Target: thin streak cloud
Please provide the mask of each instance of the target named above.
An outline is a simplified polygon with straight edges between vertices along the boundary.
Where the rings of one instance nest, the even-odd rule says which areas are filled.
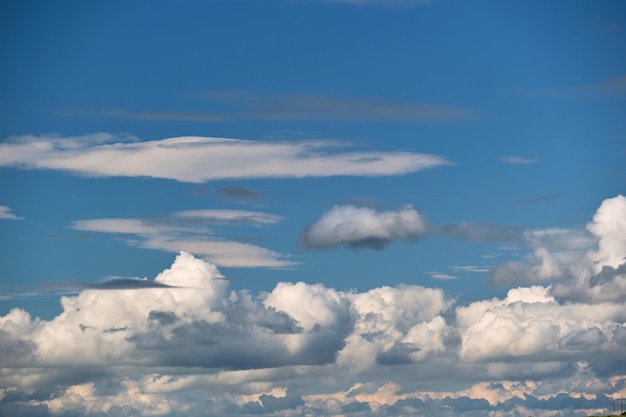
[[[240,107],[240,111],[232,113],[232,118],[253,119],[286,120],[344,120],[348,121],[365,120],[388,120],[422,122],[439,122],[469,120],[480,118],[480,114],[472,110],[453,106],[428,103],[402,102],[396,102],[370,98],[334,96],[308,93],[292,93],[260,94],[242,91],[214,91],[202,93],[198,95],[216,102],[226,103]]]
[[[213,91],[196,94],[195,97],[234,109],[218,111],[135,110],[118,108],[87,112],[83,112],[75,110],[62,112],[63,116],[98,116],[146,121],[179,121],[202,122],[221,122],[243,120],[320,120],[353,121],[371,120],[384,121],[439,122],[467,121],[480,119],[482,115],[477,111],[461,107],[441,104],[417,102],[401,102],[371,98],[327,95],[308,93],[286,93],[264,94],[233,90],[234,91]]]
[[[23,218],[16,215],[10,207],[0,205],[0,219],[17,220],[22,220]]]
[[[236,267],[252,267],[285,268],[293,266],[298,262],[289,261],[286,255],[252,244],[228,240],[217,235],[213,227],[235,225],[267,226],[282,221],[282,217],[265,213],[242,210],[188,210],[174,213],[170,216],[154,219],[118,218],[80,220],[72,223],[71,228],[78,231],[105,233],[116,235],[131,246],[176,253],[182,250],[201,256],[219,266]]]

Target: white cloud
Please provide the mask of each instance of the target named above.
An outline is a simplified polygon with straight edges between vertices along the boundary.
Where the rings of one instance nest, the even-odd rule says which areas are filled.
[[[396,210],[390,211],[379,211],[366,207],[357,207],[350,205],[336,205],[326,212],[316,221],[305,228],[301,235],[301,245],[306,248],[313,249],[320,249],[346,245],[354,249],[359,248],[366,248],[381,249],[395,240],[417,240],[427,231],[427,222],[424,216],[417,211],[410,205],[403,206]]]
[[[0,166],[13,167],[23,169],[48,169],[68,171],[78,175],[97,176],[152,177],[195,183],[218,179],[305,177],[324,177],[341,175],[354,176],[381,176],[406,174],[450,163],[440,156],[408,152],[367,152],[363,151],[343,152],[338,150],[341,144],[328,141],[280,142],[200,137],[182,137],[140,142],[108,134],[95,134],[81,137],[29,136],[10,137],[8,141],[0,144]]]
[[[558,356],[565,357],[582,353],[611,351],[624,343],[616,339],[626,317],[626,305],[611,303],[593,304],[559,304],[546,287],[535,286],[528,288],[519,288],[510,290],[506,298],[476,302],[464,307],[456,308],[457,323],[461,339],[460,357],[465,360],[475,361],[504,360],[511,357],[526,357],[534,355],[541,355],[546,358]]]
[[[14,214],[12,209],[6,206],[4,206],[0,205],[0,219],[21,220],[24,218],[20,217],[19,217]]]
[[[182,250],[201,256],[219,266],[238,267],[270,267],[279,268],[292,266],[297,263],[284,259],[287,257],[272,250],[251,244],[226,240],[216,236],[211,226],[223,224],[246,224],[260,226],[268,225],[281,221],[283,217],[260,212],[241,210],[189,210],[177,212],[168,217],[149,219],[95,219],[75,221],[71,227],[76,230],[117,234],[126,238],[128,244],[144,248],[176,253]]]
[[[62,312],[49,321],[31,317],[25,310],[15,309],[0,318],[0,414],[16,416],[133,415],[255,415],[263,413],[283,417],[298,415],[407,416],[412,415],[440,415],[445,417],[512,416],[554,417],[554,409],[570,415],[605,415],[613,400],[626,394],[626,307],[621,297],[607,294],[621,291],[616,283],[624,275],[623,238],[618,231],[623,218],[623,196],[605,200],[588,226],[593,239],[576,231],[572,240],[564,230],[535,231],[528,236],[539,246],[580,253],[580,265],[569,266],[573,278],[559,283],[586,296],[558,295],[554,285],[513,288],[503,297],[461,304],[447,297],[443,290],[412,285],[375,288],[363,292],[338,290],[320,284],[280,283],[270,292],[254,295],[245,290],[235,291],[215,266],[182,252],[171,266],[149,282],[159,284],[136,289],[82,290],[78,295],[61,298]],[[140,222],[112,222],[100,229],[146,231]],[[212,217],[240,218],[233,214]]]
[[[447,274],[433,271],[434,272],[427,272],[433,279],[442,280],[452,280],[457,279],[457,277],[452,275]]]
[[[609,266],[614,268],[618,267],[626,261],[626,197],[620,195],[614,198],[604,200],[596,212],[592,221],[587,224],[587,230],[598,238],[598,249],[593,251],[588,254],[589,258],[593,261],[595,272],[599,272],[604,266]]]
[[[456,271],[470,272],[475,273],[485,273],[490,271],[490,268],[486,267],[470,265],[465,265],[463,266],[451,266],[452,269]],[[489,258],[494,256],[486,255],[481,256],[484,258]]]
[[[220,210],[213,209],[209,210],[188,210],[175,213],[174,216],[183,218],[207,220],[211,221],[260,224],[272,224],[283,220],[283,217],[265,213],[243,210]]]
[[[520,283],[554,283],[550,292],[559,299],[594,302],[626,300],[626,199],[623,195],[604,200],[596,212],[592,221],[587,224],[586,231],[574,229],[549,229],[528,231],[524,233],[524,241],[532,248],[532,253],[520,261],[511,261],[496,266],[492,272],[492,283],[498,285]]]
[[[130,290],[84,290],[74,297],[62,297],[63,312],[50,321],[31,318],[25,311],[16,309],[0,319],[0,412],[16,415],[98,415],[102,412],[113,416],[182,414],[192,416],[273,413],[277,416],[360,413],[365,416],[397,416],[418,414],[473,417],[500,409],[511,410],[508,414],[523,417],[523,411],[534,410],[533,415],[547,417],[558,398],[563,409],[569,404],[578,409],[596,407],[608,398],[604,394],[622,392],[626,378],[597,376],[589,362],[580,361],[601,352],[606,358],[619,358],[626,341],[626,312],[620,303],[559,305],[544,287],[512,289],[504,300],[495,299],[457,308],[457,324],[443,318],[453,303],[442,290],[413,286],[375,288],[365,292],[343,292],[317,284],[279,283],[273,291],[255,298],[246,291],[234,291],[215,266],[181,252],[173,265],[155,278],[153,282],[171,286]],[[468,381],[445,386],[441,391],[418,382],[423,378],[430,381],[445,377]],[[525,358],[529,362],[503,361],[507,357]],[[567,365],[570,357],[575,358],[576,368]],[[491,382],[476,382],[487,376]],[[462,362],[455,360],[456,348]]]

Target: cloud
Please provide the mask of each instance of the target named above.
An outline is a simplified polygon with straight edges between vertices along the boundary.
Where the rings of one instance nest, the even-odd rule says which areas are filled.
[[[470,272],[473,273],[482,273],[489,272],[490,270],[491,269],[487,267],[468,265],[464,266],[451,266],[452,269],[456,271]]]
[[[24,218],[16,216],[9,207],[0,205],[0,219],[21,220]]]
[[[620,196],[604,200],[584,231],[555,229],[524,231],[524,239],[533,249],[543,248],[558,261],[554,271],[565,266],[571,275],[558,282],[509,289],[505,296],[463,303],[449,297],[442,289],[412,285],[384,286],[363,291],[343,291],[320,284],[281,281],[270,291],[254,294],[244,289],[234,290],[216,266],[182,251],[169,269],[133,288],[85,288],[76,295],[61,297],[61,314],[49,320],[34,318],[23,309],[14,309],[0,319],[0,414],[16,416],[88,416],[181,415],[196,417],[207,415],[341,415],[370,416],[439,415],[446,417],[478,417],[487,414],[514,416],[596,415],[605,414],[613,400],[626,396],[626,289],[621,284],[626,266],[623,228],[626,199]],[[117,230],[150,231],[151,224],[112,222],[107,227]],[[137,284],[137,278],[124,283]]]
[[[260,225],[264,225],[273,224],[282,221],[284,217],[265,213],[243,210],[234,210],[230,209],[224,210],[210,209],[208,210],[191,210],[181,211],[174,214],[174,218],[180,218],[188,220],[193,220],[214,222],[221,223],[246,223]]]
[[[168,288],[171,286],[142,278],[114,277],[98,283],[74,282],[61,282],[46,286],[47,289],[64,290],[81,290],[85,289],[98,290],[126,290],[152,288]]]
[[[228,187],[223,187],[216,190],[215,192],[220,198],[228,201],[244,203],[257,203],[263,200],[263,195],[256,191],[248,188],[240,187],[235,187],[232,186]]]
[[[365,98],[332,96],[307,93],[275,94],[258,94],[241,91],[214,91],[200,94],[201,97],[242,107],[241,113],[236,113],[231,117],[236,118],[291,120],[396,120],[418,122],[441,122],[478,119],[479,115],[473,111],[457,107],[420,103],[404,103]],[[392,3],[385,1],[388,5]],[[393,2],[398,5],[398,1]]]
[[[447,274],[438,272],[427,272],[433,279],[442,280],[452,280],[457,279],[457,277],[452,275]]]
[[[374,120],[385,121],[442,122],[476,120],[482,116],[478,113],[465,108],[427,103],[407,103],[357,97],[346,97],[306,93],[261,94],[242,91],[212,91],[198,94],[196,96],[236,108],[229,112],[144,111],[124,109],[110,109],[94,112],[65,111],[64,115],[72,116],[79,115],[113,117],[149,121],[169,121],[173,120],[203,122],[214,122],[244,120],[328,120],[351,121]],[[403,6],[421,2],[414,0],[336,0],[335,3],[349,3],[357,5]]]
[[[492,272],[492,284],[497,285],[520,283],[553,283],[551,293],[559,299],[593,302],[617,301],[626,299],[626,277],[623,273],[623,266],[626,262],[626,199],[623,195],[604,200],[594,215],[593,220],[586,225],[586,230],[564,229],[529,230],[524,232],[523,240],[533,251],[520,261],[512,261],[497,265]]]
[[[547,417],[554,408],[578,410],[597,406],[626,388],[626,369],[616,368],[606,376],[597,375],[603,361],[614,364],[623,362],[626,336],[624,303],[559,304],[546,286],[512,289],[505,298],[458,305],[441,290],[411,285],[344,292],[318,284],[280,283],[270,292],[254,296],[245,290],[235,291],[215,266],[182,252],[170,267],[148,282],[159,284],[138,289],[85,289],[75,296],[61,298],[63,311],[51,320],[35,319],[18,308],[0,318],[0,410],[1,414],[58,416],[201,415],[336,415],[391,416],[416,414],[475,417],[494,410],[521,417],[528,411]],[[431,386],[439,378],[455,378],[437,390]],[[446,313],[454,307],[455,319]]]
[[[585,304],[559,304],[546,287],[535,286],[528,288],[519,288],[510,290],[505,299],[475,302],[466,307],[459,307],[456,311],[457,323],[461,339],[461,347],[459,353],[462,359],[472,361],[501,360],[511,357],[525,357],[540,355],[546,358],[556,355],[563,357],[585,353],[598,353],[612,350],[622,342],[615,338],[615,330],[621,327],[626,317],[626,308],[623,304],[613,303]]]
[[[265,248],[250,244],[226,240],[217,236],[212,227],[217,226],[247,225],[256,226],[267,226],[281,221],[283,217],[260,212],[243,210],[185,210],[166,217],[149,219],[122,219],[118,218],[79,220],[72,223],[72,229],[83,231],[115,234],[126,240],[128,244],[144,248],[176,253],[183,250],[202,256],[219,266],[238,267],[268,267],[279,268],[292,266],[297,263],[285,259],[286,256]]]
[[[506,156],[501,158],[502,161],[509,164],[532,164],[537,163],[539,159],[537,157],[531,158],[520,156]]]
[[[77,175],[96,176],[148,177],[172,179],[183,182],[199,183],[215,179],[324,177],[341,175],[354,176],[373,176],[402,175],[451,163],[439,156],[408,152],[377,152],[365,151],[341,152],[339,143],[321,140],[296,142],[258,141],[202,137],[185,137],[139,142],[134,137],[118,136],[102,133],[78,137],[32,136],[12,137],[0,145],[0,166],[24,169],[47,169],[67,171]]]
[[[350,205],[336,205],[326,212],[315,222],[307,226],[301,234],[300,245],[307,249],[323,249],[346,245],[353,249],[366,248],[381,250],[390,243],[397,240],[404,240],[413,241],[418,239],[427,231],[427,222],[424,216],[417,211],[410,205],[403,206],[396,210],[390,211],[378,211],[368,207],[357,207]]]
[[[457,224],[445,225],[436,230],[435,233],[444,236],[452,237],[468,241],[488,241],[511,242],[517,242],[521,241],[523,233],[523,229],[517,226],[488,223],[475,223],[464,222]]]

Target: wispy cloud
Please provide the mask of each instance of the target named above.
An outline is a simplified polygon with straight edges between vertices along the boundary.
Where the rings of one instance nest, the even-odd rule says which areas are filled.
[[[116,108],[94,111],[66,110],[60,114],[66,116],[99,116],[148,121],[167,121],[218,122],[242,120],[321,120],[354,121],[375,120],[384,121],[434,122],[466,121],[480,119],[482,115],[477,111],[455,106],[431,103],[411,102],[400,102],[373,98],[340,96],[306,93],[283,93],[265,94],[234,90],[232,91],[212,91],[195,94],[194,97],[208,101],[212,104],[211,108],[224,108],[218,111],[137,110]]]
[[[474,111],[458,107],[428,103],[402,102],[389,101],[370,98],[334,96],[306,93],[262,94],[240,91],[213,91],[199,94],[199,96],[215,101],[237,106],[241,109],[231,114],[233,118],[294,120],[400,120],[418,122],[436,122],[477,119],[481,116]]]
[[[218,197],[224,200],[241,203],[257,203],[263,200],[263,195],[256,191],[248,188],[242,187],[238,187],[231,186],[219,188],[215,192]]]
[[[518,226],[489,223],[480,223],[460,222],[462,223],[445,225],[435,230],[434,233],[438,235],[450,237],[468,241],[477,241],[518,242],[522,240],[524,229]]]
[[[177,288],[177,287],[142,278],[130,277],[111,277],[107,279],[96,283],[73,281],[55,282],[45,286],[45,290],[68,290],[72,291],[87,290],[130,290],[139,289],[162,288]]]
[[[217,236],[212,227],[222,225],[248,224],[254,226],[263,226],[270,225],[282,220],[282,217],[260,212],[237,210],[189,210],[178,212],[166,217],[150,219],[118,218],[95,219],[75,221],[71,226],[73,230],[113,234],[125,240],[129,245],[175,253],[182,250],[201,256],[219,266],[236,267],[259,267],[282,268],[297,264],[286,259],[286,256],[265,248],[250,244],[223,239]]]
[[[0,219],[18,220],[22,220],[24,218],[20,217],[19,217],[15,214],[14,214],[12,209],[6,206],[0,205]]]
[[[434,271],[430,271],[432,272],[427,272],[431,277],[432,278],[438,280],[453,280],[457,279],[457,277],[452,275],[447,274]]]
[[[533,164],[537,162],[538,162],[539,158],[537,157],[532,157],[532,158],[520,156],[506,156],[501,158],[502,161],[509,164]]]
[[[208,122],[218,122],[232,119],[228,115],[211,112],[195,112],[173,111],[141,111],[125,109],[107,109],[99,111],[87,113],[80,111],[65,111],[63,115],[71,116],[94,115],[136,120],[155,121],[185,121]]]
[[[452,269],[456,271],[468,272],[475,273],[485,273],[490,271],[490,268],[489,268],[482,266],[466,265],[464,266],[451,266]]]
[[[113,176],[165,178],[185,182],[198,183],[218,179],[261,178],[352,176],[382,176],[406,174],[451,163],[444,158],[434,155],[410,152],[342,151],[343,143],[322,140],[294,142],[274,141],[258,141],[204,137],[183,137],[141,142],[132,137],[107,134],[96,134],[79,137],[37,136],[26,136],[12,137],[0,145],[0,166],[28,169],[48,169],[68,171],[78,175],[91,176]]]

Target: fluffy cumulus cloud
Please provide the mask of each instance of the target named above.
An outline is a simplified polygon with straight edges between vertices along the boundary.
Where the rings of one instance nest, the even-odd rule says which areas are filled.
[[[588,235],[572,232],[581,239],[563,239],[565,231],[534,232],[535,243],[582,255],[578,264],[564,265],[569,254],[554,254],[559,260],[547,277],[568,265],[568,271],[555,282],[541,277],[542,285],[515,287],[503,297],[460,303],[440,289],[413,285],[385,286],[364,291],[342,291],[319,284],[282,282],[266,293],[254,294],[245,290],[234,290],[216,266],[182,251],[172,265],[145,285],[89,288],[61,299],[62,313],[46,321],[18,308],[0,318],[0,416],[197,416],[210,415],[411,416],[416,415],[545,417],[602,414],[612,411],[612,401],[626,395],[626,292],[622,284],[626,251],[624,226],[624,196],[605,200],[587,227]],[[210,213],[222,221],[241,218],[235,213]],[[131,224],[139,233],[149,226]]]
[[[427,230],[427,222],[424,216],[411,206],[407,205],[391,211],[380,211],[367,207],[358,207],[350,205],[336,205],[326,212],[316,221],[305,228],[301,235],[301,245],[308,249],[323,249],[346,245],[354,249],[363,248],[382,249],[390,243],[397,240],[405,240],[414,241],[421,237]]]
[[[492,273],[492,281],[495,285],[521,283],[537,283],[552,284],[550,293],[559,300],[597,302],[626,300],[626,197],[619,195],[603,201],[585,230],[552,229],[529,231],[525,232],[524,239],[532,251],[524,260],[504,263],[496,266]]]
[[[626,319],[626,306],[621,303],[575,304],[560,304],[549,293],[549,288],[537,286],[526,288],[511,289],[505,298],[478,302],[457,309],[457,323],[461,340],[460,356],[464,359],[474,361],[530,357],[559,358],[575,357],[581,353],[588,354],[594,353],[598,354],[624,347],[623,334],[625,328],[623,324]]]
[[[300,142],[258,141],[204,137],[182,137],[148,141],[139,141],[133,136],[118,136],[101,133],[77,137],[37,136],[24,136],[12,137],[0,145],[0,165],[25,169],[46,169],[67,171],[79,175],[95,176],[142,177],[164,178],[185,182],[198,183],[218,179],[303,177],[322,177],[342,175],[355,176],[381,176],[406,174],[450,163],[443,158],[435,155],[406,152],[341,151],[341,143],[320,140]]]

